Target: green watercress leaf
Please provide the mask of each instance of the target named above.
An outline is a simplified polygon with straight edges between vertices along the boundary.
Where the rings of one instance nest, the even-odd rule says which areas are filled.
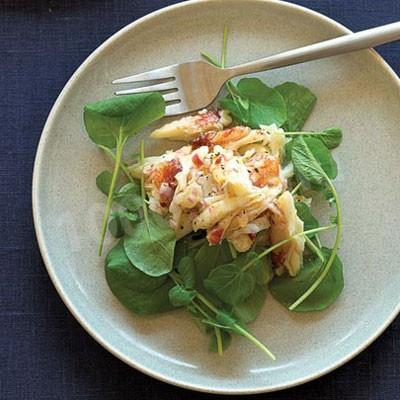
[[[162,117],[165,113],[165,102],[160,93],[143,93],[117,97],[88,104],[84,107],[84,124],[87,132],[92,141],[98,145],[102,145],[111,149],[116,147],[117,139],[121,134],[124,137],[129,137],[135,134],[145,126]]]
[[[316,97],[310,90],[303,86],[292,82],[286,82],[274,88],[282,95],[286,103],[287,109],[287,119],[283,127],[287,131],[297,131],[301,130],[314,107],[316,102]]]
[[[151,277],[141,271],[130,262],[124,250],[123,241],[125,240],[121,239],[109,252],[106,257],[105,264],[107,278],[112,279],[114,283],[113,285],[121,284],[128,285],[133,290],[137,291],[150,292],[159,287],[167,280],[167,276]]]
[[[130,234],[134,228],[136,222],[139,221],[139,216],[137,213],[133,213],[129,211],[125,210],[126,211],[116,211],[111,214],[111,218],[109,222],[109,231],[114,237],[119,238],[126,234]]]
[[[108,195],[110,186],[111,186],[112,174],[111,172],[105,170],[100,173],[96,178],[96,185],[99,190],[105,195],[107,196]]]
[[[118,300],[127,308],[131,311],[137,314],[152,314],[167,311],[173,308],[169,301],[168,293],[173,283],[167,276],[157,277],[150,277],[142,272],[131,264],[125,253],[122,240],[108,253],[106,258],[105,267],[106,280],[111,290]]]
[[[294,132],[297,134],[293,137],[300,136],[307,137],[311,137],[319,140],[323,142],[326,147],[331,150],[339,146],[341,142],[342,138],[342,133],[341,129],[336,127],[331,127],[333,128],[328,128],[320,132],[315,131],[309,132]],[[294,140],[289,140],[285,145],[285,157],[287,161],[291,161],[291,153],[294,142]]]
[[[230,111],[231,115],[233,115],[237,121],[248,126],[250,117],[249,113],[250,111],[250,101],[247,99],[245,99],[234,93],[232,97],[227,97],[221,100],[220,101],[221,106]]]
[[[122,304],[128,309],[133,312],[140,315],[148,315],[160,313],[172,310],[173,307],[170,303],[168,294],[170,289],[173,285],[172,281],[168,279],[165,283],[152,292],[141,292],[132,290],[127,286],[120,286],[116,292],[111,283],[109,285],[114,294],[120,302]]]
[[[302,180],[306,180],[312,184],[321,186],[326,183],[326,176],[333,180],[337,175],[337,165],[327,147],[318,139],[310,137],[298,137],[293,140],[293,144],[291,150],[291,157],[294,167],[295,174]]]
[[[267,285],[256,285],[251,295],[246,299],[240,303],[236,304],[232,309],[232,313],[241,321],[244,323],[249,323],[255,321],[263,307],[267,294]]]
[[[277,301],[287,308],[292,304],[309,288],[319,275],[322,269],[322,261],[316,257],[304,264],[298,275],[292,278],[287,275],[277,276],[273,279],[269,286],[270,292]],[[322,310],[330,306],[338,297],[342,291],[344,286],[343,273],[343,266],[337,254],[332,266],[328,274],[314,292],[299,305],[298,305],[294,311],[298,312],[317,311]],[[321,249],[326,261],[331,253],[331,249],[323,248]]]
[[[185,288],[189,289],[193,289],[195,286],[195,267],[193,259],[190,257],[186,256],[182,258],[181,259],[178,264],[177,270],[183,282]]]
[[[180,307],[189,305],[196,296],[196,292],[193,290],[187,289],[179,285],[176,285],[170,289],[169,294],[169,299],[171,304],[175,307]]]
[[[196,282],[199,283],[203,282],[205,278],[209,275],[211,271],[219,265],[225,264],[231,261],[232,257],[229,246],[227,241],[223,241],[220,245],[210,246],[206,240],[198,250],[194,257],[194,259],[196,270]]]
[[[285,122],[287,118],[287,111],[285,101],[279,92],[266,85],[259,78],[244,78],[240,80],[235,89],[235,93],[240,99],[240,101],[234,97],[228,97],[219,101],[222,107],[228,109],[237,120],[241,123],[249,126],[252,128],[257,128],[261,125],[269,125],[274,123],[278,126],[282,126]]]
[[[285,160],[289,162],[291,161],[291,153],[294,141],[293,139],[286,142],[284,148]]]
[[[306,203],[297,201],[295,203],[294,202],[298,217],[303,221],[304,225],[304,231],[305,231],[317,228],[320,226],[318,220],[313,216],[310,208]],[[311,238],[315,236],[315,234],[312,234],[308,236]]]
[[[269,257],[264,257],[256,262],[249,270],[254,277],[256,284],[263,285],[267,283],[271,280],[274,275],[272,269],[272,265]],[[257,251],[247,251],[249,252],[242,253],[230,263],[237,265],[241,269],[251,261],[256,258],[258,254]],[[265,248],[261,249],[260,247],[259,251],[262,252]]]
[[[122,226],[121,220],[119,217],[115,217],[111,216],[108,226],[109,231],[113,237],[118,238],[120,238],[124,236],[125,232]]]
[[[201,246],[203,246],[206,240],[205,237],[198,236],[198,232],[190,234],[182,238],[176,242],[174,261],[174,265],[177,266],[181,258],[187,256],[194,259],[195,255]]]
[[[144,220],[138,223],[132,233],[124,239],[124,245],[125,251],[130,261],[138,268],[145,273],[151,276],[160,276],[169,273],[173,268],[174,251],[176,240],[176,236],[174,231],[163,217],[156,213],[150,211],[148,214],[148,226]]]
[[[136,181],[130,182],[115,190],[112,199],[130,211],[135,211],[139,210],[142,206],[142,202],[140,184]],[[107,171],[102,171],[96,178],[96,185],[101,192],[107,196],[109,192],[111,184],[112,176],[111,172]]]
[[[236,320],[233,316],[226,312],[222,311],[221,311],[216,314],[216,322],[224,326],[231,328],[233,328],[237,321]]]
[[[210,275],[205,279],[204,284],[205,288],[217,296],[222,301],[227,304],[234,305],[243,301],[251,295],[255,286],[255,279],[252,273],[248,271],[242,271],[244,269],[235,264],[231,263],[220,266],[211,271]]]
[[[336,127],[332,127],[326,129],[322,131],[320,135],[317,134],[316,137],[322,141],[328,149],[333,149],[339,146],[342,140],[342,132],[340,128]]]
[[[124,185],[115,192],[114,196],[114,200],[124,207],[131,211],[138,211],[142,206],[142,202],[140,184],[136,182],[130,182]]]

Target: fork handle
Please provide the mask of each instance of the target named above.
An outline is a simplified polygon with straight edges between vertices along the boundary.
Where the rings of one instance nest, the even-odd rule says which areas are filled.
[[[231,77],[251,73],[268,70],[314,60],[354,51],[373,47],[393,41],[400,40],[400,21],[394,23],[346,35],[281,53],[233,67],[227,69]]]

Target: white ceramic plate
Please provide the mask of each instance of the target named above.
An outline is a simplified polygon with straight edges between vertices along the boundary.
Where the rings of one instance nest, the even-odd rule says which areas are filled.
[[[87,59],[68,82],[51,111],[43,132],[37,154],[33,182],[33,210],[38,241],[49,273],[61,297],[82,326],[102,345],[126,363],[158,379],[188,388],[217,393],[254,393],[286,388],[318,377],[341,365],[370,344],[399,313],[400,273],[397,251],[400,235],[400,176],[399,171],[400,137],[400,86],[398,78],[376,53],[369,50],[260,74],[273,86],[289,79],[308,86],[319,98],[307,127],[321,128],[337,124],[344,129],[344,142],[335,153],[340,169],[337,185],[342,198],[345,224],[343,242],[340,252],[345,268],[346,287],[340,299],[325,312],[306,314],[289,313],[269,297],[262,314],[251,328],[277,355],[277,362],[272,362],[243,339],[237,337],[223,359],[207,351],[207,341],[183,311],[150,318],[138,317],[127,312],[111,294],[104,279],[103,262],[96,254],[104,198],[95,188],[95,175],[109,164],[84,134],[82,122],[82,108],[86,103],[112,96],[113,89],[109,83],[115,78],[170,64],[198,58],[201,50],[219,55],[223,25],[230,26],[228,61],[231,65],[350,32],[345,27],[315,12],[283,2],[249,0],[186,2],[158,11],[131,24],[110,38]],[[147,152],[154,151],[154,143],[147,141]]]

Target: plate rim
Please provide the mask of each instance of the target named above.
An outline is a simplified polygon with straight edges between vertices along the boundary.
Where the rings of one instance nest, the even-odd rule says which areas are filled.
[[[252,388],[240,387],[236,388],[220,387],[209,387],[205,385],[193,383],[160,373],[153,368],[145,367],[138,362],[129,358],[109,344],[81,315],[75,308],[73,303],[65,292],[51,264],[43,234],[39,206],[40,167],[46,145],[55,115],[70,88],[90,63],[94,59],[127,32],[139,25],[148,22],[153,18],[168,11],[190,7],[194,4],[204,3],[221,3],[225,0],[188,0],[159,9],[143,16],[125,26],[113,34],[96,48],[80,65],[75,71],[64,86],[53,105],[44,125],[37,148],[34,163],[32,179],[32,207],[34,228],[41,255],[50,278],[58,294],[70,312],[83,328],[91,336],[104,348],[116,357],[128,365],[145,374],[166,383],[187,389],[201,392],[219,394],[252,394],[272,392],[289,388],[300,385],[318,378],[329,373],[343,365],[359,354],[375,341],[389,326],[400,312],[400,302],[386,319],[384,323],[366,340],[346,355],[323,369],[304,377],[284,382],[280,384],[260,386]],[[269,3],[276,4],[283,8],[294,10],[326,22],[339,29],[345,34],[353,32],[342,24],[323,14],[303,6],[279,0],[246,0],[255,3]],[[373,49],[368,49],[375,59],[389,73],[400,90],[400,79],[388,63]],[[245,0],[236,0],[240,2]]]

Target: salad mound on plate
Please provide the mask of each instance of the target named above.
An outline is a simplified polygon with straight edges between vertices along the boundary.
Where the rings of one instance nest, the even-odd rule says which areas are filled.
[[[113,162],[113,171],[103,171],[96,178],[97,187],[107,196],[98,251],[101,256],[107,229],[117,240],[105,258],[106,280],[112,292],[125,307],[137,314],[154,314],[184,307],[210,339],[210,350],[222,354],[231,343],[233,334],[244,337],[274,360],[272,352],[251,333],[247,325],[255,320],[263,309],[268,292],[289,311],[301,312],[318,311],[329,307],[341,293],[344,284],[342,266],[338,253],[342,232],[342,221],[340,200],[333,181],[337,175],[337,165],[330,152],[341,143],[342,131],[336,127],[315,131],[302,129],[316,102],[316,96],[305,87],[289,81],[271,88],[257,78],[243,78],[236,84],[228,82],[226,86],[227,95],[219,100],[220,108],[206,110],[174,120],[154,130],[151,135],[153,139],[181,141],[181,145],[162,154],[145,154],[144,140],[140,141],[139,151],[129,159],[122,157],[128,140],[146,126],[163,117],[166,105],[160,93],[143,93],[104,100],[86,105],[84,111],[84,124],[90,138]],[[316,192],[332,206],[329,223],[321,226],[311,212]],[[336,231],[329,247],[322,244],[321,232]],[[209,55],[202,54],[208,61],[224,68]],[[226,60],[226,50],[224,46],[222,60]]]
[[[165,217],[174,231],[178,240],[193,232],[205,231],[206,239],[210,245],[219,245],[225,238],[238,253],[247,252],[254,246],[258,233],[263,232],[272,244],[288,238],[294,234],[303,232],[303,221],[297,216],[293,197],[287,189],[287,178],[293,173],[291,168],[284,169],[280,166],[284,158],[284,148],[286,140],[282,129],[277,128],[275,124],[254,129],[240,125],[218,130],[232,121],[225,110],[215,112],[203,110],[196,116],[183,118],[168,124],[153,132],[151,136],[169,138],[184,140],[189,137],[194,138],[190,143],[174,151],[169,151],[158,157],[152,157],[144,160],[144,168],[140,164],[130,167],[131,174],[137,179],[143,172],[146,192],[149,200],[149,209]],[[285,267],[291,276],[297,275],[301,265],[305,239],[301,236],[289,243],[274,250],[273,255],[274,265],[279,272]],[[218,121],[218,115],[225,115],[224,124],[203,124],[203,116]]]

